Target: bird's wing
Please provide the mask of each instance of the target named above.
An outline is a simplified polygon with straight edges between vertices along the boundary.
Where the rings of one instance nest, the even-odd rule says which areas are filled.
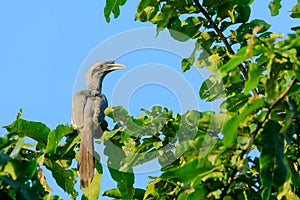
[[[95,95],[94,106],[95,106],[95,110],[93,118],[94,123],[97,124],[101,123],[104,119],[105,115],[104,114],[104,110],[107,108],[108,104],[107,100],[104,94],[99,93]]]
[[[83,90],[78,92],[73,96],[72,107],[72,125],[77,129],[83,128],[84,124],[84,111],[87,101],[89,94],[90,93],[86,90]]]
[[[108,104],[107,100],[104,94],[102,94],[97,91],[85,90],[83,90],[76,93],[73,98],[72,107],[72,123],[75,128],[79,129],[84,127],[86,128],[91,126],[92,130],[95,125],[99,125],[104,119],[104,110],[107,108]]]

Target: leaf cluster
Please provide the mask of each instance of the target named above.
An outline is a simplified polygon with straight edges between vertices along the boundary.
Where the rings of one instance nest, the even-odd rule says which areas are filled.
[[[279,34],[268,32],[270,25],[262,19],[250,19],[252,0],[237,1],[233,0],[204,0],[200,2],[196,0],[182,0],[178,1],[166,0],[141,0],[138,5],[135,19],[144,22],[149,22],[157,26],[157,34],[166,28],[174,39],[183,42],[190,40],[195,41],[195,47],[189,58],[183,58],[181,64],[183,73],[187,71],[192,67],[207,68],[211,71],[211,76],[199,86],[199,98],[208,101],[214,101],[218,99],[225,99],[221,105],[221,114],[210,113],[208,127],[202,128],[206,123],[201,121],[202,112],[193,111],[180,115],[168,115],[169,110],[165,109],[166,118],[165,123],[156,125],[157,129],[152,134],[148,134],[151,128],[145,129],[141,128],[149,118],[151,122],[146,123],[146,127],[151,127],[154,115],[149,110],[146,116],[135,118],[127,114],[126,120],[117,118],[111,115],[114,120],[121,123],[125,129],[118,130],[118,137],[117,144],[126,149],[127,144],[122,142],[124,137],[131,140],[130,152],[144,152],[142,157],[134,156],[135,160],[123,160],[123,166],[133,166],[151,160],[151,155],[148,160],[143,157],[151,152],[157,152],[156,158],[160,161],[174,158],[174,162],[166,163],[160,162],[162,174],[158,177],[153,177],[146,189],[143,199],[299,199],[299,181],[300,171],[299,154],[300,142],[299,127],[299,97],[300,87],[299,66],[300,44],[299,27],[292,27],[294,33],[288,34],[286,38]],[[272,16],[278,15],[281,7],[281,0],[274,0],[269,3],[270,12]],[[202,138],[205,134],[210,136],[211,148],[203,152],[203,143],[208,142]],[[292,8],[291,17],[298,18],[299,3]],[[177,128],[171,128],[173,134],[164,131],[170,123]],[[132,132],[128,130],[132,123],[139,127]],[[168,145],[175,147],[164,157]],[[189,129],[188,134],[180,135],[185,129]],[[145,144],[149,145],[145,150],[140,148]],[[112,112],[121,108],[112,107]],[[252,156],[254,150],[259,156]],[[189,114],[192,120],[188,121]],[[151,143],[147,144],[148,139]]]
[[[0,199],[61,199],[57,196],[51,195],[52,189],[48,184],[45,174],[50,171],[57,184],[73,198],[78,194],[74,187],[77,174],[77,170],[72,168],[71,164],[75,157],[76,151],[75,147],[80,139],[70,126],[66,125],[58,125],[54,130],[50,130],[44,123],[29,121],[21,119],[21,110],[16,120],[11,124],[3,127],[8,131],[6,135],[0,138],[0,155],[1,159],[0,166]]]

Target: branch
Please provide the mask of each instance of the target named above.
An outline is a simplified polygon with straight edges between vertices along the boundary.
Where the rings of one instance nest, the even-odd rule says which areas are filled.
[[[216,32],[218,34],[222,41],[225,45],[229,53],[233,55],[235,53],[226,39],[223,33],[222,32],[214,22],[208,13],[199,2],[198,0],[193,0],[196,5],[199,9],[200,11],[208,21],[212,27]],[[248,78],[248,75],[247,71],[243,65],[241,64],[238,65],[238,66],[243,75],[245,80],[249,79]],[[253,89],[252,91],[254,95],[254,96],[258,96],[258,92],[255,90],[257,89]]]
[[[268,118],[271,112],[280,101],[283,100],[286,95],[295,84],[297,82],[295,78],[292,83],[285,89],[269,108],[267,113],[262,121],[258,123],[258,125],[255,131],[254,132],[253,138],[255,138],[259,131],[261,129]],[[239,163],[247,152],[250,144],[250,141],[248,141],[247,145],[244,147],[242,151],[240,157],[239,155],[237,163],[231,175],[228,179],[227,184],[222,192],[220,199],[223,199],[227,193],[227,191],[232,183],[234,179],[234,178],[238,172],[238,167]]]
[[[224,199],[224,198],[227,194],[227,192],[232,183],[234,179],[234,178],[238,172],[238,167],[244,156],[247,152],[249,148],[250,144],[250,140],[248,140],[248,141],[244,148],[243,148],[241,153],[239,157],[238,158],[235,168],[234,168],[232,173],[228,179],[227,184],[224,188],[224,189],[221,194],[220,197],[220,199]]]
[[[262,126],[266,121],[271,113],[271,112],[275,106],[279,103],[296,83],[297,81],[295,78],[292,83],[287,87],[273,103],[269,108],[265,116],[261,122],[259,122],[257,127],[254,133],[254,138],[255,138],[259,131],[262,127]]]

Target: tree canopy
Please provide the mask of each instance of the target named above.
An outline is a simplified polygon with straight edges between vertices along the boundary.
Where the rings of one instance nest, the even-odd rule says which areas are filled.
[[[219,99],[223,99],[219,112],[191,110],[181,114],[173,113],[172,108],[165,108],[161,106],[155,106],[148,110],[142,108],[143,114],[137,117],[132,116],[121,106],[110,106],[105,111],[106,116],[112,119],[117,124],[113,130],[108,130],[103,123],[104,135],[96,142],[105,144],[104,154],[108,156],[107,164],[112,179],[117,182],[117,188],[105,191],[102,195],[117,199],[286,199],[299,199],[300,193],[300,95],[300,27],[291,27],[291,31],[286,37],[269,31],[270,25],[262,19],[250,19],[252,0],[141,0],[137,6],[135,20],[153,23],[157,28],[157,35],[164,29],[168,30],[173,39],[182,42],[192,39],[195,43],[195,48],[189,57],[183,58],[181,64],[183,73],[194,67],[209,69],[212,75],[199,86],[199,98],[211,102]],[[72,199],[79,195],[74,187],[77,180],[77,170],[71,164],[76,158],[80,138],[69,125],[59,125],[52,131],[45,124],[21,119],[21,109],[15,121],[5,127],[7,134],[0,138],[0,199],[60,199],[50,194],[51,190],[44,175],[44,168],[50,170],[58,186],[68,193]],[[161,176],[151,177],[145,188],[134,188],[134,166],[146,163],[157,158],[161,168]],[[103,171],[102,164],[97,160],[97,170],[91,186],[83,191],[83,199],[98,199],[100,194],[100,182]],[[108,23],[111,16],[119,17],[121,8],[127,0],[106,0],[104,15]],[[281,7],[281,0],[273,0],[268,5],[272,16],[278,15]],[[300,2],[291,9],[291,18],[300,18]],[[248,154],[257,149],[259,156],[253,158]],[[24,138],[31,138],[29,142]]]

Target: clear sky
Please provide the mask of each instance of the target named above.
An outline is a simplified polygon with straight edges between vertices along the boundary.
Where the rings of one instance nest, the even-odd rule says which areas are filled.
[[[151,24],[134,21],[134,17],[137,1],[130,0],[121,10],[121,16],[116,20],[112,19],[108,25],[103,16],[104,1],[100,0],[81,1],[77,0],[51,1],[32,0],[30,1],[12,0],[0,2],[0,23],[1,27],[0,48],[0,89],[1,93],[0,116],[0,126],[10,124],[15,118],[19,109],[23,107],[23,118],[29,120],[40,121],[46,124],[51,128],[55,128],[59,124],[71,123],[71,106],[73,89],[80,66],[84,66],[95,59],[103,60],[115,59],[119,62],[128,66],[127,70],[121,70],[107,76],[104,83],[103,93],[113,102],[126,104],[133,115],[137,115],[140,108],[149,108],[155,104],[159,104],[179,112],[185,111],[181,104],[180,94],[172,89],[172,81],[177,80],[177,75],[185,80],[192,90],[191,96],[197,94],[203,77],[193,71],[188,72],[182,76],[180,72],[180,56],[166,50],[140,49],[135,51],[131,49],[115,58],[108,56],[100,56],[108,52],[126,48],[134,43],[134,38],[112,45],[108,45],[101,49],[103,42],[108,40],[112,44],[109,38],[124,35],[123,31],[129,31],[136,28],[155,27]],[[283,7],[280,11],[280,15],[276,17],[271,17],[267,5],[269,1],[260,1],[256,0],[252,7],[254,7],[251,18],[262,18],[272,25],[271,31],[287,34],[290,27],[298,25],[298,21],[289,18],[290,10],[297,1],[283,1]],[[138,82],[139,87],[133,87],[130,97],[122,102],[117,101],[114,91],[118,91],[117,84],[120,79],[126,82],[126,78],[130,77],[132,71],[136,78],[144,79],[149,78],[148,82],[142,83]],[[169,78],[170,82],[163,84],[160,79],[156,79],[150,84],[155,72],[155,66],[167,66],[165,75],[174,72],[174,76]],[[154,66],[153,70],[146,73],[139,73],[136,69],[142,66]],[[55,187],[55,194],[61,195],[65,200],[68,196]],[[203,102],[196,100],[199,109],[206,109]],[[102,184],[105,190],[110,188],[110,184]],[[103,182],[108,182],[110,176],[105,176]],[[119,84],[120,90],[124,89],[124,84]],[[1,128],[0,134],[4,134],[5,130]],[[96,51],[95,57],[90,53]],[[154,33],[151,39],[155,39]]]

